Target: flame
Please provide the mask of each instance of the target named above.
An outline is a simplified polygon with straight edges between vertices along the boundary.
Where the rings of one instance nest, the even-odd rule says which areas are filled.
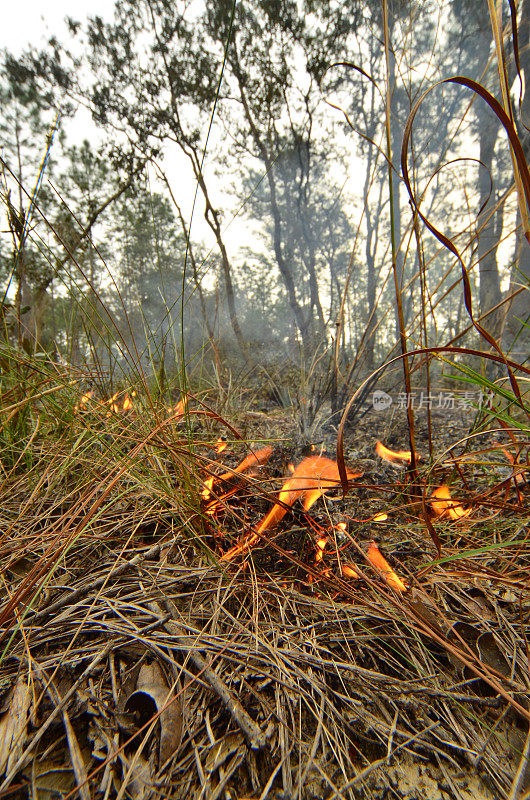
[[[399,592],[407,592],[408,586],[395,572],[390,566],[386,560],[382,555],[374,541],[370,541],[367,553],[367,557],[371,564],[382,573],[388,585],[392,588]]]
[[[411,451],[395,451],[391,450],[378,441],[376,444],[376,453],[384,460],[393,464],[402,466],[411,463],[412,457]],[[416,459],[420,458],[416,453]]]
[[[295,471],[295,466],[290,461],[287,466],[289,471],[293,474]]]
[[[342,564],[341,567],[342,577],[354,579],[359,579],[359,574],[353,565],[346,564]]]
[[[112,412],[117,414],[120,410],[116,402],[119,392],[117,391],[105,404],[109,406],[109,410],[105,416],[110,417]]]
[[[202,498],[207,501],[210,499],[212,491],[213,485],[215,479],[213,475],[204,481],[204,487],[201,493]]]
[[[448,487],[443,484],[433,491],[430,500],[430,504],[435,514],[440,518],[449,517],[453,520],[457,520],[468,516],[471,512],[471,508],[465,510],[461,504],[451,499],[451,495]]]
[[[315,561],[317,563],[321,562],[323,558],[324,550],[328,542],[328,536],[323,536],[317,540],[316,544],[316,548]]]
[[[131,399],[128,394],[126,394],[123,400],[123,402],[122,409],[125,413],[129,411],[133,408],[133,404]]]
[[[227,442],[222,439],[222,437],[219,437],[215,445],[215,451],[219,454],[223,452],[227,447]]]
[[[80,397],[79,403],[74,406],[74,412],[76,413],[83,410],[83,406],[85,406],[94,395],[94,391],[90,390]]]
[[[302,498],[302,505],[306,511],[327,491],[340,485],[340,478],[337,463],[325,457],[313,456],[304,459],[295,470],[291,477],[286,480],[278,496],[278,500],[258,526],[254,533],[224,554],[221,559],[227,561],[251,548],[260,538],[261,533],[275,526],[287,513],[288,507],[292,507],[298,498]],[[347,469],[347,479],[360,478],[360,474]]]
[[[373,522],[382,522],[387,520],[389,515],[385,512],[378,512],[372,519]]]
[[[187,396],[183,396],[179,401],[173,408],[173,412],[175,416],[184,416],[187,407],[188,401]]]
[[[272,446],[266,446],[246,456],[233,470],[224,473],[216,478],[216,480],[228,480],[235,474],[240,474],[245,472],[254,467],[261,466],[267,463],[273,451]]]

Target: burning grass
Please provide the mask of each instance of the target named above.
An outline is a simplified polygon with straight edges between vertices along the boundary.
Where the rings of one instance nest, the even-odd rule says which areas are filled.
[[[407,468],[380,473],[379,462],[349,466],[350,491],[342,501],[338,466],[331,454],[302,456],[283,442],[239,442],[236,428],[225,425],[203,398],[171,399],[170,412],[143,392],[84,398],[68,374],[32,372],[26,363],[25,381],[3,388],[2,419],[1,547],[3,571],[0,617],[2,644],[1,791],[22,797],[31,784],[44,796],[54,791],[84,797],[299,797],[304,798],[381,797],[397,786],[399,770],[421,762],[440,783],[460,780],[465,766],[480,775],[480,785],[461,786],[464,796],[509,797],[528,752],[528,638],[530,557],[526,484],[528,441],[520,434],[512,462],[495,442],[478,452],[426,464],[416,476]],[[435,528],[443,549],[438,556],[428,526]]]

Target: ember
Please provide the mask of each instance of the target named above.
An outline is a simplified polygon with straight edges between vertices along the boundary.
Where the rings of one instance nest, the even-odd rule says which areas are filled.
[[[222,437],[219,437],[216,443],[214,448],[217,453],[219,454],[223,452],[227,447],[228,446],[226,441],[224,441]]]

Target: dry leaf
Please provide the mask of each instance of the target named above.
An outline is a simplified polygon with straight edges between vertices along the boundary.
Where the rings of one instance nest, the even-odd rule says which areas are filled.
[[[149,800],[155,797],[160,796],[154,785],[151,766],[148,760],[141,754],[136,754],[130,762],[122,752],[119,757],[122,762],[124,774],[124,781],[117,796],[117,800],[124,797],[130,798],[132,800]]]
[[[21,677],[17,682],[12,693],[8,709],[0,719],[0,774],[8,773],[13,765],[17,762],[22,752],[27,736],[27,718],[31,700],[30,689],[26,680]]]
[[[181,743],[183,727],[183,705],[181,696],[177,697],[170,690],[163,672],[157,662],[150,664],[143,664],[139,672],[135,691],[128,699],[126,705],[127,710],[134,710],[145,711],[146,696],[150,698],[159,713],[160,731],[159,765],[161,765],[177,751]],[[147,711],[155,711],[148,708]]]
[[[68,715],[65,709],[62,710],[63,721],[66,731],[69,751],[72,765],[79,794],[82,800],[91,800],[91,796],[89,782],[86,771],[84,759],[76,736]]]
[[[207,756],[205,764],[205,769],[210,773],[212,773],[225,763],[230,756],[241,748],[247,751],[243,734],[240,733],[226,734],[222,739],[218,740],[211,748]]]

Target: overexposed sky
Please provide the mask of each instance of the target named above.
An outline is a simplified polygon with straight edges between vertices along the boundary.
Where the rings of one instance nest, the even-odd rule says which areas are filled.
[[[30,44],[36,46],[41,44],[52,35],[56,35],[60,40],[66,31],[64,20],[67,16],[83,21],[89,16],[100,15],[109,19],[113,16],[114,0],[46,0],[17,0],[11,0],[3,4],[2,17],[0,28],[0,48],[6,48],[17,55]]]
[[[60,41],[67,42],[69,37],[65,22],[67,16],[84,23],[87,17],[101,16],[108,21],[112,20],[115,0],[49,0],[45,2],[37,0],[11,0],[2,10],[2,20],[0,26],[0,49],[5,48],[16,56],[20,55],[26,48],[43,46],[52,35],[57,37]],[[181,189],[179,200],[188,214],[190,212],[195,185],[188,172],[188,166],[179,152],[175,152],[173,158],[169,157],[165,164],[171,184]],[[94,144],[98,139],[98,133],[92,127],[88,112],[80,107],[74,119],[68,121],[67,133],[70,141],[80,143],[83,138],[89,138]],[[202,231],[206,232],[200,216],[197,214],[197,222]],[[186,188],[182,197],[182,183]],[[183,181],[183,171],[186,176]]]
[[[0,49],[5,48],[17,57],[28,47],[43,47],[50,36],[56,36],[60,42],[68,42],[69,36],[65,22],[67,16],[84,23],[87,17],[99,15],[109,22],[113,17],[115,0],[28,0],[12,0],[3,3],[2,16],[0,27]],[[195,185],[188,162],[175,145],[167,148],[164,166],[169,181],[186,218],[190,217]],[[244,214],[231,220],[228,212],[225,218],[225,238],[233,253],[244,243],[255,241],[254,231],[249,228],[249,223],[243,219]],[[80,107],[74,119],[67,122],[67,135],[70,142],[80,143],[84,138],[89,138],[93,144],[97,144],[100,135],[92,125],[89,113]],[[200,196],[194,216],[192,239],[196,237],[207,242],[209,247],[213,244],[211,234],[203,218],[203,202]],[[219,206],[224,206],[226,199],[217,180],[213,178],[212,183],[217,191],[212,192],[214,203]],[[161,187],[153,176],[153,188],[160,191]]]

